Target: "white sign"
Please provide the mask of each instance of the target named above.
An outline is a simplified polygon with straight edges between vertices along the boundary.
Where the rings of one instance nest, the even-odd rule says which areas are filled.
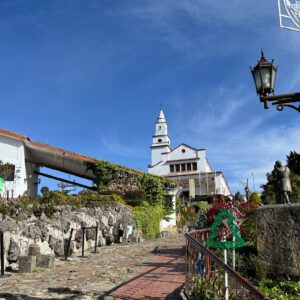
[[[296,0],[278,0],[278,8],[280,24],[280,27],[296,31],[300,31],[300,1]]]

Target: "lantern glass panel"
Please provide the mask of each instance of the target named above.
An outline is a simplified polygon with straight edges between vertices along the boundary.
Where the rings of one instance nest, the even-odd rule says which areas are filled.
[[[274,92],[275,86],[276,73],[277,71],[275,67],[274,66],[272,69],[272,83],[271,87]]]
[[[271,87],[271,69],[269,68],[262,68],[261,71],[262,75],[262,79],[263,89],[265,90],[269,90]]]
[[[262,88],[262,82],[260,74],[260,71],[261,70],[257,69],[253,71],[253,75],[256,87],[258,94],[261,92]]]

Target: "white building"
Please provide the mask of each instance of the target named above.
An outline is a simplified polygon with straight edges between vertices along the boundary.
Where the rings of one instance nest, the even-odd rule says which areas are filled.
[[[153,136],[151,148],[151,165],[147,167],[149,173],[166,177],[180,181],[182,186],[180,196],[186,200],[193,198],[196,196],[216,194],[231,195],[230,189],[222,172],[213,170],[206,157],[206,149],[198,149],[183,143],[172,149],[171,146],[166,120],[163,111],[161,110],[155,125],[155,133]]]
[[[40,167],[45,167],[64,172],[88,179],[93,180],[94,176],[92,171],[86,171],[86,162],[93,162],[96,160],[86,156],[62,149],[45,144],[33,141],[27,136],[1,129],[0,130],[0,161],[3,163],[0,166],[0,173],[3,164],[9,164],[12,166],[9,178],[3,178],[5,182],[3,190],[0,193],[0,197],[18,198],[20,196],[26,195],[30,197],[36,197],[38,192],[39,176],[44,176],[60,180],[64,180],[40,172]]]

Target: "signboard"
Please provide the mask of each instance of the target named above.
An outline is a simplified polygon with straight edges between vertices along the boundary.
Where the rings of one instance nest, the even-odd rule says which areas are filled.
[[[278,0],[278,10],[280,23],[280,27],[283,28],[292,30],[296,31],[300,31],[300,1],[298,0]]]

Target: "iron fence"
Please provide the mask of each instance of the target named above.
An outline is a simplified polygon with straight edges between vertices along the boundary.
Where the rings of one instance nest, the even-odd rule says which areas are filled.
[[[255,299],[264,300],[271,300],[265,296],[247,280],[225,263],[210,250],[202,244],[204,240],[206,240],[209,234],[209,230],[207,229],[190,232],[185,234],[186,240],[186,271],[185,290],[186,296],[190,299],[196,299],[219,300],[223,299],[227,300],[231,299],[240,300],[245,299],[250,300]]]

